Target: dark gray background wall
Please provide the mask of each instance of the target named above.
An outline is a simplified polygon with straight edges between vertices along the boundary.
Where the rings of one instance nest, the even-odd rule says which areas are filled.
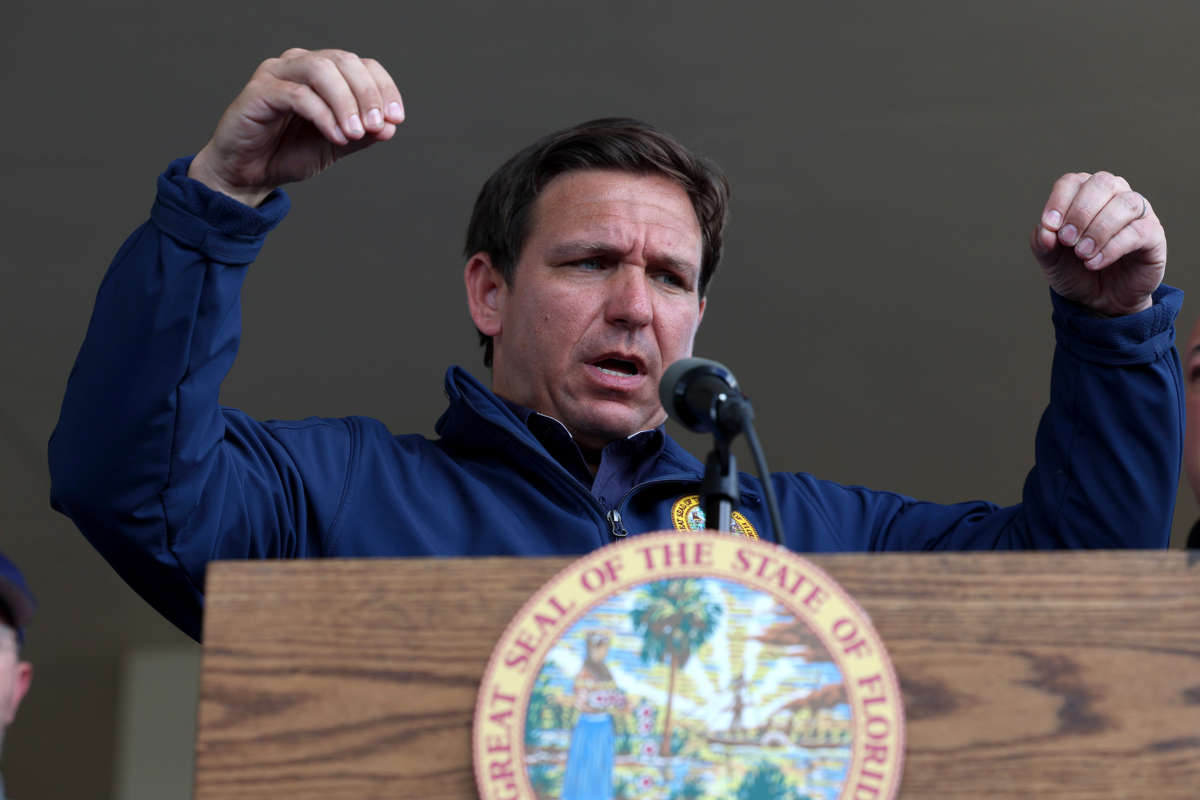
[[[726,263],[715,281],[697,352],[732,364],[755,400],[772,465],[945,501],[982,497],[1015,503],[1032,457],[1033,428],[1047,396],[1052,339],[1047,292],[1025,243],[1051,183],[1062,171],[1110,169],[1126,176],[1153,201],[1167,227],[1171,248],[1168,282],[1197,289],[1193,149],[1200,131],[1195,99],[1197,4],[1186,2],[824,3],[598,2],[277,3],[17,2],[3,25],[3,290],[0,294],[0,546],[23,564],[43,603],[27,652],[37,665],[35,686],[7,742],[3,771],[16,797],[116,797],[122,671],[132,652],[192,647],[120,583],[66,520],[49,511],[45,445],[98,282],[111,255],[150,207],[155,178],[170,158],[195,151],[258,62],[293,45],[346,47],[381,59],[404,91],[409,118],[396,138],[293,190],[294,211],[271,238],[245,289],[245,341],[222,400],[261,416],[373,414],[400,431],[430,432],[442,405],[441,372],[451,362],[484,374],[462,297],[460,239],[473,195],[488,172],[524,143],[551,129],[599,115],[633,115],[656,122],[726,167],[735,193]],[[1198,508],[1181,492],[1175,539],[1177,547]],[[179,695],[190,703],[193,672],[183,668]],[[1189,303],[1181,322],[1186,336],[1195,315]]]

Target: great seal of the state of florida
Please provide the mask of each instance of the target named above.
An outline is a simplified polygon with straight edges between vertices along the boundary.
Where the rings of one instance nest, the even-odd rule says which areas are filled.
[[[903,765],[904,717],[899,683],[883,643],[863,610],[827,573],[793,552],[749,538],[702,532],[637,535],[577,559],[539,590],[514,617],[495,648],[477,694],[473,739],[475,774],[481,800],[648,798],[806,797],[812,800],[891,800],[898,789]]]

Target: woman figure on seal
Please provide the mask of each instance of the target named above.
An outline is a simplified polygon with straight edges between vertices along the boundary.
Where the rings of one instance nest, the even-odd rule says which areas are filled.
[[[611,711],[625,709],[626,700],[605,663],[611,643],[608,633],[596,631],[587,634],[585,641],[585,660],[574,681],[573,688],[575,705],[580,711],[579,719],[572,732],[562,790],[561,800],[610,800],[614,797],[613,768],[615,757],[615,736]]]

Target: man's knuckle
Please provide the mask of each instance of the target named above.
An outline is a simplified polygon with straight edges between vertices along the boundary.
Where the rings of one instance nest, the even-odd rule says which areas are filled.
[[[352,51],[340,50],[333,50],[328,52],[328,57],[335,63],[339,65],[348,65],[360,61],[359,57]]]
[[[1086,178],[1086,174],[1073,172],[1069,173],[1065,173],[1056,180],[1053,185],[1053,191],[1060,192],[1079,186]]]
[[[288,100],[295,104],[299,105],[305,103],[308,99],[308,93],[304,85],[297,83],[289,82],[284,85],[283,90]]]
[[[319,55],[312,58],[308,64],[308,68],[310,76],[328,81],[333,79],[338,75],[340,75],[340,71],[334,61],[326,55]]]
[[[261,96],[270,94],[272,84],[274,81],[273,77],[266,71],[256,72],[247,83],[243,90],[243,94],[247,96]]]
[[[1086,236],[1092,238],[1094,242],[1103,245],[1112,239],[1115,232],[1110,225],[1101,220],[1095,220],[1086,231]]]

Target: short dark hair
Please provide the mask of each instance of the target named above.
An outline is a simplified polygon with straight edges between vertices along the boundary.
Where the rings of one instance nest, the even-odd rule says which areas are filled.
[[[628,118],[599,118],[545,136],[514,155],[486,181],[476,200],[466,234],[465,257],[485,251],[508,285],[512,285],[519,256],[529,233],[530,213],[537,198],[548,183],[557,175],[580,170],[616,170],[640,175],[657,174],[670,178],[684,189],[692,203],[702,232],[702,257],[698,289],[702,298],[720,261],[730,188],[726,177],[714,162],[691,152],[668,134],[645,122]],[[486,367],[492,365],[493,345],[491,337],[479,332]]]

